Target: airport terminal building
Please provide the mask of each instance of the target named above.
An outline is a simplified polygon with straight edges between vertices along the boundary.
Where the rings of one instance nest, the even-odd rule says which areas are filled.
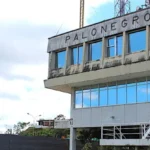
[[[70,150],[76,150],[76,128],[91,128],[98,127],[101,129],[100,136],[101,136],[100,145],[107,146],[107,145],[118,146],[130,145],[135,146],[150,146],[150,25],[150,8],[146,8],[123,16],[110,19],[75,30],[49,38],[48,45],[49,63],[48,78],[44,82],[46,88],[64,92],[71,94],[71,108],[70,143]]]

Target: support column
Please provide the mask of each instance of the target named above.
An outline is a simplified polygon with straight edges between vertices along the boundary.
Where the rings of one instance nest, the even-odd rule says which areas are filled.
[[[48,63],[49,61],[48,72],[48,78],[52,77],[51,76],[51,71],[56,68],[56,53],[55,52],[51,52],[50,54],[49,52],[49,59]]]
[[[65,68],[68,68],[72,63],[72,58],[71,51],[69,47],[67,47],[66,52],[66,63]]]
[[[135,150],[138,150],[138,147],[136,145]]]
[[[149,58],[150,44],[150,26],[146,26],[146,60],[150,59]]]
[[[125,62],[125,56],[129,53],[128,42],[128,34],[125,32],[123,32],[123,41],[122,54],[122,63],[124,66]]]
[[[83,59],[82,64],[83,66],[87,61],[88,63],[88,45],[85,41],[83,44],[83,58],[82,61]]]
[[[68,46],[66,49],[66,55],[65,62],[64,73],[66,76],[67,68],[72,64],[71,60],[72,62],[72,57],[70,48]]]
[[[102,53],[101,64],[101,68],[104,68],[104,60],[107,56],[107,41],[105,37],[103,37],[102,40]]]
[[[68,150],[76,150],[76,129],[72,127],[70,129],[70,149]]]
[[[76,129],[72,126],[75,126],[72,124],[74,124],[74,120],[71,121],[73,121],[73,122],[70,126],[70,143],[69,150],[76,150]],[[75,93],[73,88],[72,87],[71,96],[71,115],[70,113],[71,119],[73,119],[73,110],[75,106],[75,98],[74,100],[75,94],[73,93]]]

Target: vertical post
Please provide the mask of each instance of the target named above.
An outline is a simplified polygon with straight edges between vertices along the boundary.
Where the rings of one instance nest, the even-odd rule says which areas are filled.
[[[103,139],[103,126],[101,126],[101,139]]]
[[[68,150],[76,150],[76,130],[73,126],[74,122],[72,122],[72,124],[70,126],[70,149]],[[72,87],[71,96],[71,114],[70,115],[73,120],[73,113],[74,105],[74,101],[75,93],[74,95],[74,90]]]
[[[115,125],[114,128],[114,132],[113,137],[115,140]]]
[[[123,32],[123,41],[122,54],[122,64],[125,64],[125,55],[128,54],[129,51],[128,46],[128,34],[125,32]]]
[[[122,139],[122,137],[121,126],[120,127],[120,139]]]
[[[80,0],[80,19],[79,26],[81,29],[84,25],[84,0]]]
[[[136,145],[135,150],[138,150],[138,147]]]
[[[107,42],[105,37],[103,37],[102,40],[102,53],[101,64],[101,68],[105,67],[104,66],[104,60],[107,56]]]
[[[72,127],[70,129],[70,149],[68,150],[76,150],[76,129]]]
[[[150,44],[149,40],[150,42],[150,26],[146,26],[146,60],[150,59],[149,58]]]

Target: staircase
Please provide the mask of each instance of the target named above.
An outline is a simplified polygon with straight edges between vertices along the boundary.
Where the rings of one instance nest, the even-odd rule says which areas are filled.
[[[143,134],[142,139],[150,139],[150,124],[148,125],[144,125],[144,130]]]

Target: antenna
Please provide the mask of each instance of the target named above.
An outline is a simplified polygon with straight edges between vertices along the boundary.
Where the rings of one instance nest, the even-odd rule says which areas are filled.
[[[85,3],[84,0],[80,0],[80,15],[79,26],[81,29],[84,25],[84,7]]]
[[[114,0],[114,3],[115,7],[114,5],[115,13],[115,17],[122,16],[128,13],[130,13],[131,8],[130,7],[130,0]]]
[[[145,6],[148,7],[150,6],[150,0],[145,0]]]

